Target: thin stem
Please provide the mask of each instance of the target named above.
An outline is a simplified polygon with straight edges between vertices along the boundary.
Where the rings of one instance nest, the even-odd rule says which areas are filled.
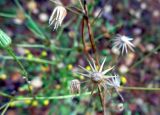
[[[5,115],[6,112],[9,107],[10,103],[14,100],[11,99],[6,105],[4,109],[1,114],[1,115]]]
[[[103,92],[103,96],[104,98],[103,97],[104,105],[104,115],[106,115],[106,90],[104,88]]]
[[[49,0],[52,2],[56,5],[60,5],[64,7],[68,10],[78,15],[81,15],[81,10],[75,7],[73,7],[73,5],[68,6],[64,6],[61,4],[60,4],[53,0]],[[71,9],[70,7],[74,8],[76,10]]]
[[[30,88],[30,84],[27,71],[25,69],[21,62],[18,60],[10,47],[9,47],[6,49],[7,51],[13,58],[18,64],[22,70],[23,72],[23,76],[25,76],[25,81],[26,81],[28,86],[29,92],[33,95],[32,89]]]
[[[43,48],[47,49],[48,48],[44,45],[40,44],[16,44],[17,47],[32,48]]]
[[[38,58],[34,58],[36,57],[29,59],[31,58],[28,58],[20,56],[16,56],[17,60],[24,60],[28,61],[33,62],[44,64],[56,65],[57,64],[53,61],[46,60]],[[6,60],[13,60],[14,58],[10,56],[0,56],[0,58],[2,58]]]
[[[65,7],[66,9],[78,15],[82,15],[81,11],[80,11],[76,8],[74,7],[75,10],[72,9],[68,7]]]
[[[89,34],[89,37],[92,47],[94,54],[96,51],[96,47],[94,41],[94,36],[93,36],[90,24],[88,17],[89,16],[84,16],[84,18],[86,21]],[[87,9],[85,7],[85,11],[87,15]]]
[[[15,18],[16,16],[16,14],[10,14],[4,13],[0,13],[1,18],[2,17],[11,18]]]
[[[91,27],[88,15],[88,11],[87,7],[86,0],[84,0],[84,7],[85,15],[83,17],[85,20],[87,24],[88,32],[90,41],[92,48],[94,54],[95,54],[96,59],[96,63],[99,67],[100,66],[98,58],[98,56],[95,43],[94,40],[94,38]]]
[[[12,98],[12,96],[3,92],[0,92],[0,95],[5,97]]]
[[[82,42],[84,47],[84,51],[87,55],[86,42],[85,44],[84,33],[84,19],[82,19],[82,28],[80,29],[82,29],[81,33],[82,31],[81,35],[82,33]]]
[[[98,92],[102,106],[103,110],[103,114],[106,115],[106,110],[105,107],[106,109],[105,104],[104,102],[106,101],[104,101],[105,97],[104,98],[103,93],[101,89],[100,85],[98,85]]]
[[[53,45],[49,47],[45,46],[46,45],[36,44],[18,44],[15,46],[19,47],[30,48],[43,48],[49,50],[50,48],[54,48],[55,50],[59,50],[65,52],[74,50],[74,48],[66,48],[54,46]]]
[[[82,41],[84,49],[84,52],[89,60],[91,60],[91,58],[87,50],[84,36],[84,25],[85,21],[83,17],[82,22],[82,29],[81,27],[82,31],[81,30],[82,34],[81,32],[82,36]]]
[[[105,7],[101,8],[100,12],[98,14],[95,19],[91,22],[91,25],[94,25],[95,21],[99,18],[100,14],[103,12],[104,8]]]
[[[81,0],[78,0],[83,11],[84,13],[84,10]]]
[[[56,96],[52,96],[48,97],[50,96],[42,97],[36,96],[36,99],[39,100],[45,100],[46,99],[51,100],[55,100],[64,99],[76,97],[83,96],[91,95],[91,92],[85,92],[87,93],[79,94],[70,95]],[[160,88],[154,88],[140,87],[119,87],[119,89],[130,90],[143,90],[146,91],[144,90],[149,91],[160,91]],[[35,98],[31,97],[18,97],[14,99],[18,101],[28,100],[32,100]],[[94,91],[93,94],[97,93],[98,92]]]
[[[19,65],[23,72],[24,73],[22,74],[27,76],[27,72],[22,64],[16,57],[11,48],[9,48],[8,46],[7,51],[14,59]]]
[[[20,0],[14,0],[16,5],[17,5],[17,7],[23,11],[24,11],[24,10],[19,1]]]
[[[153,88],[141,87],[121,87],[123,86],[119,87],[119,89],[130,90],[140,90],[153,91],[160,91],[160,88]]]
[[[52,2],[56,5],[62,5],[62,4],[59,0],[58,2],[55,0],[49,0]]]
[[[88,18],[86,18],[86,21],[89,33],[89,37],[92,47],[94,54],[96,51],[96,47],[94,41],[93,32],[92,34],[90,23]]]
[[[0,108],[0,110],[1,110],[6,107],[8,103],[3,104]]]
[[[25,12],[25,10],[22,5],[21,5],[19,0],[14,0],[15,3],[18,8],[23,11],[24,14],[26,19],[28,20],[31,25],[32,23],[32,26],[34,26],[32,30],[28,25],[26,25],[29,30],[33,32],[36,36],[39,36],[39,38],[46,39],[46,41],[48,41],[48,37],[45,35],[44,34],[34,21],[32,19],[30,15]]]
[[[38,97],[37,95],[36,99],[38,100],[42,100],[46,99],[51,100],[55,100],[64,99],[76,97],[89,95],[92,93],[90,92],[85,92],[87,93],[79,94],[69,95],[59,96],[55,96],[47,97],[49,96],[45,97]],[[32,100],[35,98],[31,97],[18,97],[14,99],[18,101],[19,99],[19,101],[26,100]],[[96,93],[95,91],[94,93]]]

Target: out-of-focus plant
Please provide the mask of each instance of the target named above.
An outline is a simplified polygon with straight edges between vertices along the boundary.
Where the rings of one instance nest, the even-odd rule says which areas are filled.
[[[43,50],[40,54],[38,58],[33,56],[31,51],[25,50],[24,56],[16,56],[11,45],[11,38],[4,32],[0,29],[0,47],[8,52],[9,56],[2,56],[4,60],[8,60],[13,59],[18,63],[22,71],[21,75],[27,83],[22,85],[18,89],[22,96],[13,96],[3,92],[0,92],[0,96],[1,95],[11,100],[7,103],[2,105],[0,109],[3,109],[2,115],[4,115],[7,110],[9,106],[12,107],[19,107],[23,106],[32,107],[36,107],[40,105],[44,106],[48,106],[51,102],[51,100],[55,100],[66,99],[80,96],[81,97],[91,94],[90,101],[91,103],[93,99],[97,94],[100,98],[100,102],[102,106],[104,115],[107,115],[107,109],[109,109],[106,104],[111,103],[110,106],[113,111],[122,112],[125,107],[124,99],[120,93],[121,90],[160,90],[159,88],[131,87],[126,87],[120,86],[120,80],[124,85],[127,81],[124,76],[120,77],[116,70],[119,69],[117,60],[114,60],[110,54],[109,56],[107,50],[97,51],[97,42],[103,35],[99,35],[98,37],[94,37],[94,32],[97,31],[93,28],[97,22],[98,18],[105,8],[104,7],[99,11],[97,16],[93,18],[90,13],[91,13],[94,6],[87,3],[87,0],[78,0],[78,7],[73,5],[69,5],[67,6],[63,5],[61,1],[57,0],[50,0],[54,3],[55,7],[49,19],[49,30],[47,31],[46,27],[42,28],[21,5],[18,0],[14,0],[14,2],[17,6],[23,16],[21,18],[23,17],[19,23],[25,21],[25,24],[28,30],[33,33],[34,37],[40,38],[41,44],[18,44],[15,46],[22,48],[42,48]],[[113,48],[117,48],[118,52],[120,52],[118,57],[118,61],[123,58],[124,55],[119,55],[126,53],[128,56],[128,48],[134,52],[134,43],[131,42],[133,39],[124,35],[118,34],[116,38],[114,39]],[[78,52],[82,51],[87,60],[90,65],[86,67],[80,66],[83,71],[79,70],[74,70],[72,63],[76,61],[75,56],[80,53]],[[77,22],[74,26],[76,33],[70,31],[69,36],[74,40],[66,38],[65,28],[70,25],[72,21],[78,16]],[[113,37],[110,33],[115,34],[115,28],[121,26],[121,23],[113,27],[106,20],[106,25],[108,29],[107,33],[104,34],[108,37]],[[0,16],[11,18],[19,18],[19,14],[10,14],[0,13]],[[24,65],[18,60],[24,60],[28,62],[34,62],[42,65],[37,67],[38,64],[28,63],[29,68],[25,69]],[[113,67],[108,66],[109,69],[105,69],[105,64],[106,58],[114,62]],[[117,96],[113,94],[114,89],[118,95],[121,99],[121,102],[115,103],[113,98]],[[29,10],[34,10],[37,6],[33,0],[28,5]],[[65,23],[64,19],[70,11],[72,14],[72,19],[66,23]],[[57,33],[57,37],[54,39],[50,39],[52,31],[52,25],[54,25],[54,32]],[[79,43],[75,37],[79,36],[75,34],[81,34],[81,39],[83,46]],[[67,95],[68,90],[62,90],[68,87],[68,82],[70,82],[70,89],[71,95]],[[86,84],[87,88],[92,92],[83,92],[83,84]],[[101,53],[108,56],[104,59],[100,65]],[[160,45],[153,50],[147,56],[160,49]],[[39,76],[31,75],[34,74],[38,71],[40,71],[44,74],[39,74]],[[22,95],[29,91],[32,95],[25,97],[27,96]],[[72,41],[73,41],[73,48],[67,48]],[[141,62],[145,57],[144,57],[133,65],[134,66]],[[47,60],[49,53],[47,52],[51,52],[51,56],[50,60]],[[74,79],[65,76],[72,76],[77,77]],[[5,79],[7,78],[4,75],[0,78]],[[60,107],[63,113],[64,106]],[[63,82],[63,86],[59,85]],[[62,47],[58,46],[60,43]],[[68,64],[67,67],[64,63]],[[31,80],[30,78],[34,76]],[[81,30],[78,29],[81,27]],[[110,43],[110,40],[107,41]],[[51,75],[48,77],[47,75]]]

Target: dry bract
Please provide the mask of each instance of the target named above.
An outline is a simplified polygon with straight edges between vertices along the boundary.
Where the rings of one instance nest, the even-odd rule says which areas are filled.
[[[81,66],[78,66],[83,70],[84,70],[85,73],[82,73],[78,72],[78,74],[80,74],[90,79],[93,84],[97,84],[101,86],[106,89],[107,89],[107,80],[105,79],[110,78],[114,76],[107,76],[106,74],[114,68],[112,67],[103,71],[103,67],[106,60],[106,58],[105,58],[102,63],[99,70],[97,68],[94,60],[92,58],[92,64],[89,60],[88,62],[91,68],[91,71],[88,70]]]
[[[61,26],[62,23],[67,14],[67,13],[66,9],[62,6],[56,6],[56,7],[53,11],[50,17],[49,22],[49,26],[53,25],[54,23],[54,30],[58,28],[60,26]]]
[[[79,93],[80,93],[80,88],[81,90],[80,86],[81,88],[80,83],[80,81],[76,79],[75,79],[71,81],[70,84],[70,91],[72,94]]]

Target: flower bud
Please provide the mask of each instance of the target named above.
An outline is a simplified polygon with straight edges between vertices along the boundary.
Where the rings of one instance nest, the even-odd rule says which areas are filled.
[[[80,81],[76,79],[75,79],[71,81],[70,84],[70,91],[72,94],[79,93],[80,93]]]
[[[0,46],[1,48],[5,48],[9,46],[11,43],[11,38],[5,33],[0,29]]]

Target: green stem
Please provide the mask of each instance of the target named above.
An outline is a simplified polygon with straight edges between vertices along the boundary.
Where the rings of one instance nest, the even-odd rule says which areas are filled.
[[[120,87],[120,89],[129,90],[140,90],[153,91],[160,91],[160,88],[153,88],[141,87]]]
[[[16,44],[17,47],[32,48],[43,48],[47,49],[49,48],[44,45],[38,44]]]
[[[37,95],[36,99],[39,100],[45,100],[43,99],[54,100],[64,99],[71,98],[80,96],[84,96],[92,94],[90,93],[92,92],[88,92],[81,94],[69,95],[59,96],[45,97],[38,97]],[[25,100],[32,100],[35,98],[31,97],[17,97],[19,98],[15,98],[15,100],[20,100],[18,101]],[[94,93],[95,93],[95,92],[94,91]]]
[[[45,64],[55,65],[57,63],[50,61],[38,58],[34,58],[36,57],[30,59],[25,57],[20,56],[16,56],[17,60],[24,60],[32,62],[40,63]],[[2,58],[6,60],[13,60],[14,58],[10,56],[0,56],[0,58]]]
[[[19,65],[23,72],[23,75],[28,76],[27,73],[27,72],[22,64],[17,58],[10,47],[9,47],[6,49],[7,51],[13,58]]]
[[[48,50],[48,49],[52,48],[56,50],[64,51],[65,52],[74,50],[74,48],[66,48],[54,46],[53,45],[49,47],[44,46],[46,45],[36,44],[17,44],[16,46],[20,47],[31,48],[43,48]]]
[[[12,96],[3,92],[0,92],[0,95],[5,97],[12,98]]]
[[[1,18],[2,17],[11,18],[15,18],[16,16],[16,14],[10,14],[4,13],[0,13]]]
[[[9,103],[7,103],[3,104],[0,108],[0,110],[1,110],[6,107],[6,105]]]
[[[22,10],[23,12],[24,10],[24,9],[21,5],[19,1],[20,0],[14,0],[14,1],[18,8]]]
[[[37,95],[36,99],[39,100],[45,100],[43,99],[54,100],[65,99],[69,98],[82,96],[86,96],[91,94],[91,92],[85,92],[87,93],[80,94],[70,95],[58,96],[44,97],[38,97]],[[139,87],[121,87],[118,89],[131,90],[139,90],[154,91],[160,91],[160,88],[153,88]],[[31,97],[18,97],[14,99],[18,101],[28,100],[32,100],[35,98]],[[95,93],[96,93],[96,91],[92,92]]]
[[[82,3],[81,0],[78,0],[83,11],[84,13],[84,8]]]
[[[12,101],[12,98],[6,105],[4,109],[1,114],[1,115],[5,115],[6,112],[9,107],[9,106]]]
[[[31,94],[33,95],[32,89],[30,88],[30,84],[27,71],[25,69],[21,62],[19,61],[15,55],[10,47],[9,47],[5,49],[7,50],[7,51],[19,65],[23,72],[22,75],[25,76],[25,81],[27,82],[28,88]]]

